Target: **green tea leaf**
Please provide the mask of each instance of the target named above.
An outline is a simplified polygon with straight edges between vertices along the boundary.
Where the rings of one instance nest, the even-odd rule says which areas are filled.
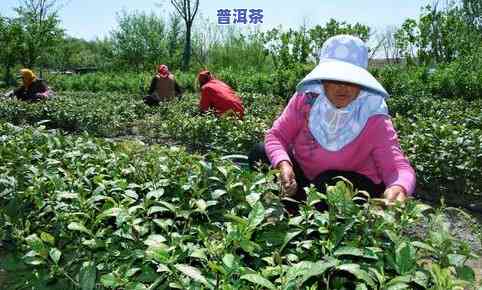
[[[206,250],[202,248],[195,248],[190,255],[190,257],[196,258],[204,260],[208,260],[207,256],[206,255]]]
[[[144,242],[144,244],[148,246],[154,246],[158,245],[167,241],[166,238],[165,238],[161,235],[155,234],[151,234]]]
[[[364,258],[377,260],[378,258],[373,252],[369,250],[365,250],[358,248],[347,246],[343,246],[338,249],[334,252],[334,256],[349,256],[362,257]]]
[[[200,270],[196,268],[189,265],[183,264],[178,264],[174,265],[174,267],[181,272],[187,276],[198,282],[199,282],[207,286],[209,286],[209,282],[207,280],[202,274]]]
[[[50,234],[45,232],[41,232],[40,239],[41,237],[41,240],[47,243],[48,243],[53,246],[54,244],[55,246],[55,238],[51,235]]]
[[[279,251],[282,252],[283,250],[288,244],[291,240],[302,232],[301,230],[297,231],[291,231],[287,232],[285,237],[284,240],[283,244],[280,249]]]
[[[160,263],[165,263],[169,260],[170,256],[169,249],[167,245],[161,243],[161,244],[152,245],[147,248],[146,251],[146,258],[154,260]]]
[[[92,290],[95,288],[96,280],[96,272],[97,270],[94,263],[92,262],[84,262],[80,270],[79,275],[79,281],[81,290]]]
[[[243,250],[251,254],[253,254],[257,251],[261,250],[261,247],[256,243],[249,240],[243,239],[240,241],[240,245]]]
[[[198,210],[203,213],[206,212],[207,206],[208,208],[206,201],[203,199],[197,199],[195,203]]]
[[[154,214],[156,213],[165,212],[169,211],[164,207],[158,206],[153,206],[149,208],[147,212],[147,216],[148,214],[149,216]]]
[[[428,287],[429,279],[430,274],[426,271],[417,271],[413,274],[412,279],[412,281],[422,287],[426,288]]]
[[[433,253],[434,251],[435,253],[435,249],[431,246],[425,243],[418,241],[414,241],[410,243],[415,247],[426,250]]]
[[[259,200],[260,200],[261,194],[256,192],[251,192],[250,194],[246,196],[246,200],[251,207],[254,207]]]
[[[113,273],[109,273],[101,276],[101,280],[100,280],[103,286],[106,287],[117,288],[115,287],[121,286],[119,282],[120,282],[114,275]]]
[[[37,266],[45,263],[45,261],[39,257],[24,257],[23,259],[25,263],[30,265]]]
[[[416,254],[415,250],[411,244],[409,243],[404,242],[397,248],[396,255],[396,260],[400,275],[403,275],[407,273],[413,269],[416,265],[415,266],[416,260]]]
[[[132,282],[134,283],[130,283],[126,285],[125,289],[128,290],[145,290],[149,289],[143,284],[138,282]]]
[[[264,287],[270,289],[276,289],[275,285],[273,284],[268,280],[258,274],[245,274],[240,277],[241,280],[245,280],[250,282],[256,285]]]
[[[131,277],[133,276],[140,271],[141,271],[141,268],[133,268],[129,269],[125,274],[125,277]]]
[[[286,275],[286,280],[291,281],[299,277],[306,275],[308,271],[314,267],[316,263],[308,261],[302,261],[289,267],[288,271]]]
[[[364,284],[357,284],[356,288],[354,289],[357,290],[368,290],[367,286],[365,285],[367,284],[362,283]]]
[[[465,262],[467,259],[467,257],[463,255],[457,254],[448,254],[447,257],[450,265],[457,267],[463,267]]]
[[[139,198],[138,194],[134,191],[129,189],[130,190],[126,190],[124,193],[124,195],[135,200],[137,200]]]
[[[265,210],[261,202],[257,202],[253,208],[252,209],[248,216],[248,227],[252,229],[254,229],[264,220],[265,214]]]
[[[235,259],[234,255],[230,254],[226,254],[223,258],[222,260],[225,266],[231,269],[234,267],[235,263]]]
[[[164,189],[162,188],[159,189],[151,191],[146,195],[146,199],[150,199],[159,200],[164,194]]]
[[[323,261],[319,261],[315,263],[314,262],[308,270],[307,268],[307,270],[303,277],[301,281],[301,285],[312,277],[318,276],[323,274],[324,273],[329,269],[334,267],[338,265],[339,261],[335,259],[329,259],[331,260]]]
[[[70,230],[75,231],[79,231],[87,234],[92,236],[92,232],[88,230],[85,226],[77,222],[72,222],[66,227]]]
[[[358,279],[361,280],[367,284],[371,287],[375,287],[375,283],[368,273],[364,270],[360,268],[360,265],[356,264],[344,264],[337,267],[338,271],[339,270],[348,272],[353,275]]]
[[[363,250],[358,248],[346,246],[342,247],[341,247],[334,252],[334,256],[350,256],[363,257],[364,255],[364,254]]]
[[[98,221],[102,220],[107,217],[116,217],[120,215],[124,210],[124,209],[116,207],[112,208],[110,208],[104,211],[99,215],[97,216],[96,220]]]
[[[458,267],[456,267],[456,270],[458,278],[469,282],[474,282],[475,280],[475,274],[473,269],[465,265],[464,266]]]
[[[248,222],[244,219],[235,215],[230,214],[226,214],[225,213],[224,218],[238,224],[243,225],[248,225]]]
[[[211,198],[215,200],[219,199],[222,196],[227,193],[225,190],[218,189],[216,190],[215,191],[211,193]]]
[[[395,290],[410,289],[410,286],[408,284],[402,283],[397,283],[392,285],[391,285],[386,288],[388,290]]]
[[[56,248],[51,248],[49,252],[49,255],[56,265],[59,262],[62,254],[61,251]]]
[[[35,251],[40,254],[46,257],[47,254],[45,250],[46,250],[46,247],[43,242],[36,234],[31,234],[33,235],[28,236],[25,240],[30,247]]]

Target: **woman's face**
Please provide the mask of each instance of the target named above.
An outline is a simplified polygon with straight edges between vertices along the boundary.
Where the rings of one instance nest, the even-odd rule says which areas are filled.
[[[324,90],[327,97],[333,105],[337,108],[343,108],[347,106],[356,99],[360,92],[361,88],[359,85],[354,84],[345,82],[333,81],[323,81]]]

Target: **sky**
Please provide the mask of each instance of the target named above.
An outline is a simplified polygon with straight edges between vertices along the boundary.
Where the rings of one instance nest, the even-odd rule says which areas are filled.
[[[263,9],[263,22],[259,28],[268,29],[281,25],[285,28],[291,27],[295,28],[305,23],[311,26],[318,24],[323,25],[331,18],[349,23],[354,23],[358,22],[369,26],[379,32],[388,26],[401,25],[408,18],[415,18],[419,16],[421,7],[427,4],[427,0],[299,0],[293,1],[277,0],[200,0],[200,12],[202,16],[209,19],[217,24],[217,9]],[[62,25],[70,36],[92,40],[105,37],[116,27],[117,21],[116,17],[117,13],[123,10],[152,12],[167,15],[172,9],[169,0],[59,0],[64,2],[64,6],[60,11]],[[18,6],[20,0],[0,0],[0,16],[14,16],[12,8]],[[248,26],[250,25],[230,24],[241,26]]]

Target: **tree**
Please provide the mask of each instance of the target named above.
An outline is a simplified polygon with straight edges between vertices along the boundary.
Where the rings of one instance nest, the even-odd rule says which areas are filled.
[[[168,45],[168,50],[170,61],[169,65],[180,64],[176,61],[180,55],[180,45],[182,36],[181,19],[174,14],[171,14],[169,21],[169,30],[167,39]]]
[[[482,1],[478,0],[461,0],[462,4],[462,9],[466,18],[467,18],[467,22],[471,24],[475,27],[480,31],[482,31]]]
[[[275,28],[269,31],[264,34],[264,41],[268,50],[271,54],[276,67],[297,66],[295,65],[307,63],[311,60],[315,59],[317,63],[322,45],[330,37],[340,34],[347,34],[357,36],[366,41],[368,40],[370,31],[369,27],[358,23],[352,25],[345,22],[338,22],[331,18],[325,26],[317,25],[309,29],[304,24],[297,30],[290,29],[286,32],[282,31],[281,28]]]
[[[23,31],[20,23],[17,19],[13,19],[0,16],[0,41],[1,45],[0,50],[0,62],[3,66],[5,70],[4,73],[4,82],[7,84],[13,84],[15,80],[12,75],[12,70],[14,66],[18,63],[21,55],[21,42],[18,41],[23,37],[22,35]]]
[[[387,26],[384,31],[380,34],[379,34],[378,38],[381,43],[382,48],[383,48],[385,59],[388,63],[392,62],[396,63],[398,62],[400,57],[399,52],[399,51],[396,46],[396,42],[395,35],[398,29],[396,26]]]
[[[55,48],[52,53],[45,57],[45,61],[49,67],[52,67],[64,71],[66,70],[84,67],[98,67],[100,66],[98,58],[96,57],[98,42],[70,37],[64,37]]]
[[[456,5],[455,1],[442,5],[439,0],[435,0],[433,4],[425,7],[418,21],[408,18],[396,34],[397,46],[410,64],[412,59],[416,57],[418,63],[429,65],[436,63],[449,63],[463,56],[470,56],[482,46],[482,28],[477,24],[481,16],[476,16],[477,11],[482,7],[477,1],[462,0],[462,4]],[[466,4],[473,1],[473,4]]]
[[[64,32],[60,26],[60,22],[58,14],[60,7],[60,2],[56,0],[22,0],[20,6],[14,9],[18,15],[18,20],[22,27],[22,38],[20,39],[22,44],[20,48],[22,57],[21,62],[25,67],[33,67],[42,62],[42,58],[62,39]]]
[[[338,22],[334,19],[330,19],[324,26],[317,25],[309,31],[311,38],[313,42],[314,51],[313,56],[317,58],[323,44],[327,39],[333,36],[340,34],[347,34],[356,36],[366,42],[370,36],[370,29],[368,26],[357,23],[353,25],[345,22]]]
[[[417,40],[419,37],[419,32],[417,28],[417,24],[416,20],[410,18],[405,20],[401,27],[395,34],[395,39],[396,47],[400,55],[405,58],[408,64],[412,64],[415,57],[417,47]]]
[[[186,30],[185,31],[185,43],[183,56],[182,69],[185,71],[189,69],[190,61],[192,52],[192,48],[191,37],[192,29],[195,17],[198,11],[199,5],[199,0],[171,0],[171,4],[173,5],[180,17],[182,17],[185,23]]]
[[[136,12],[130,13],[123,11],[118,17],[119,27],[110,34],[113,42],[114,55],[127,65],[133,67],[138,71],[145,68],[147,64],[151,66],[162,61],[168,54],[166,42],[167,37],[164,23],[162,19],[156,15]]]

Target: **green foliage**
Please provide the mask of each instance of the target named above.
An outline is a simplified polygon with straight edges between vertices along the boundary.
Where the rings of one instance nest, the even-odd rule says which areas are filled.
[[[475,201],[482,192],[482,185],[480,181],[480,170],[482,163],[482,120],[481,116],[482,104],[481,100],[469,102],[461,100],[442,100],[436,101],[428,97],[413,97],[408,96],[394,98],[389,101],[389,107],[399,134],[402,147],[414,166],[417,174],[419,184],[418,191],[429,198],[437,200],[440,195],[451,201],[468,200]]]
[[[244,30],[239,28],[220,26],[205,19],[201,19],[196,28],[193,34],[193,49],[194,59],[193,68],[197,68],[201,69],[206,68],[216,72],[221,71],[234,71],[238,73],[257,72],[268,72],[272,67],[272,60],[265,47],[265,41],[262,33],[257,30]]]
[[[51,128],[58,128],[66,131],[73,132],[87,131],[97,135],[106,136],[115,136],[119,134],[127,134],[134,123],[150,111],[154,110],[145,105],[140,97],[133,97],[129,95],[120,96],[116,94],[71,93],[67,96],[58,96],[53,100],[49,101],[48,106],[43,102],[26,104],[20,101],[12,100],[3,100],[0,109],[0,118],[14,124],[33,124],[39,122],[43,122],[47,126]]]
[[[245,108],[245,117],[243,121],[228,116],[219,118],[211,114],[200,114],[198,110],[199,96],[187,94],[179,101],[171,102],[153,108],[145,106],[140,96],[136,95],[109,93],[70,93],[62,93],[54,99],[47,102],[30,104],[12,100],[3,100],[0,104],[0,119],[17,124],[34,124],[40,121],[49,128],[58,128],[70,132],[79,132],[86,131],[94,135],[106,137],[133,136],[152,144],[178,144],[196,152],[218,152],[224,154],[247,154],[255,143],[262,142],[266,131],[281,112],[285,104],[285,98],[251,93],[241,94]],[[419,94],[419,96],[407,95],[395,96],[389,99],[388,104],[403,149],[417,172],[417,192],[427,198],[436,199],[441,196],[452,202],[460,202],[461,197],[465,201],[475,202],[482,193],[480,179],[482,164],[481,100],[468,101],[461,99],[437,99]]]
[[[340,34],[348,34],[357,36],[364,40],[368,40],[369,31],[369,27],[357,23],[353,25],[343,22],[338,22],[332,18],[325,26],[317,25],[311,28],[302,25],[298,30],[291,29],[284,31],[280,28],[275,28],[263,34],[263,38],[268,47],[268,51],[272,56],[276,68],[290,68],[310,62],[314,59],[317,60],[319,56],[319,52],[324,41],[333,36]]]
[[[407,67],[396,65],[391,65],[376,69],[371,69],[372,72],[392,96],[401,96],[405,95],[422,96],[431,96],[439,98],[445,98],[456,99],[461,98],[467,100],[480,100],[482,97],[482,72],[477,68],[482,62],[482,54],[480,51],[471,56],[445,64],[441,64],[434,67],[421,66]]]
[[[318,193],[312,188],[299,216],[283,215],[273,171],[267,174],[244,170],[231,162],[214,155],[203,157],[188,154],[178,148],[146,147],[139,143],[126,141],[116,143],[87,136],[70,136],[40,128],[23,128],[1,123],[0,162],[0,214],[2,238],[14,245],[9,251],[14,256],[0,261],[3,269],[16,269],[15,278],[8,281],[7,289],[22,289],[26,287],[37,289],[122,289],[249,289],[255,287],[266,287],[270,289],[397,289],[401,288],[434,289],[456,289],[473,285],[472,269],[465,264],[467,260],[475,257],[464,243],[452,239],[437,210],[428,216],[431,222],[428,235],[422,241],[404,234],[407,225],[416,224],[430,211],[429,207],[412,202],[381,210],[372,201],[359,205],[361,196],[342,180],[327,188],[327,193]],[[328,211],[318,213],[310,203],[327,202]]]
[[[482,30],[482,25],[480,21],[480,15],[475,14],[480,11],[480,4],[476,1],[469,0],[467,1],[455,1],[451,2],[445,7],[440,7],[439,2],[425,7],[422,14],[418,20],[412,19],[407,19],[399,30],[395,35],[397,49],[399,49],[402,55],[407,58],[409,64],[417,63],[427,65],[438,63],[449,63],[457,59],[468,57],[481,46],[482,40],[481,34]],[[457,2],[463,2],[462,5],[457,5]]]
[[[152,78],[155,74],[127,72],[129,73],[91,73],[79,75],[48,75],[47,80],[50,86],[56,91],[84,91],[96,93],[97,92],[117,92],[125,94],[130,93],[139,95],[146,94]]]
[[[64,36],[64,32],[60,25],[60,21],[56,5],[58,4],[56,0],[45,1],[37,0],[32,1],[22,1],[20,6],[15,9],[22,32],[15,41],[21,43],[16,51],[19,63],[29,68],[33,68],[35,65],[44,64],[45,58],[61,40]]]
[[[19,60],[20,49],[21,43],[17,40],[21,39],[23,32],[22,27],[19,20],[15,19],[11,19],[0,16],[0,43],[2,43],[2,49],[0,49],[0,62],[4,65],[5,69],[4,73],[3,80],[6,85],[12,85],[15,81],[12,75],[12,70]]]
[[[113,57],[125,67],[135,68],[136,71],[143,70],[147,68],[151,68],[165,60],[168,55],[167,40],[167,33],[163,19],[155,14],[147,14],[138,12],[130,13],[123,11],[118,17],[118,28],[112,32],[113,52]]]
[[[61,71],[66,71],[81,68],[111,68],[113,65],[111,59],[109,64],[105,63],[108,57],[112,59],[112,55],[104,55],[105,53],[102,48],[106,43],[100,40],[94,41],[88,41],[81,39],[69,37],[65,37],[60,42],[45,58],[45,62],[49,67],[53,67]]]

